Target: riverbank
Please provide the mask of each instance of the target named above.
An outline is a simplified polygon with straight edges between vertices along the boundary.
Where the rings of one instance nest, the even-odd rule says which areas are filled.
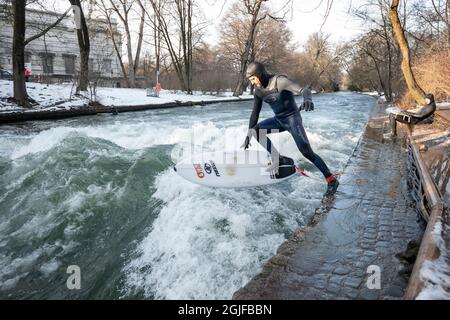
[[[50,110],[33,110],[9,112],[5,113],[0,113],[0,124],[5,123],[10,123],[26,121],[45,120],[69,118],[73,117],[93,115],[105,113],[116,114],[124,112],[130,112],[157,109],[162,109],[192,106],[201,106],[225,102],[237,102],[254,99],[250,97],[248,98],[239,98],[217,99],[194,101],[180,101],[156,104],[137,105],[111,106],[96,105],[92,106],[84,106],[73,108]]]
[[[225,102],[235,102],[253,99],[253,96],[246,94],[240,97],[233,97],[231,92],[225,92],[220,95],[204,94],[199,92],[189,95],[178,91],[162,90],[159,97],[146,96],[146,89],[112,88],[97,88],[95,98],[96,99],[73,95],[74,88],[71,84],[53,85],[48,85],[37,83],[27,83],[27,89],[29,96],[37,103],[30,109],[19,107],[11,101],[12,91],[12,81],[0,80],[0,124],[34,120],[47,120],[108,113],[117,114],[117,113],[189,106],[202,105]]]

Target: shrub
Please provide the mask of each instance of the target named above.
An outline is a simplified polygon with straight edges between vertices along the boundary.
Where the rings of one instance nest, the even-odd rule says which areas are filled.
[[[426,93],[430,93],[434,94],[436,101],[446,101],[450,100],[450,53],[443,51],[445,52],[435,53],[422,57],[413,64],[413,71],[418,83]],[[408,90],[402,96],[399,102],[400,106],[405,109],[409,109],[415,104]]]

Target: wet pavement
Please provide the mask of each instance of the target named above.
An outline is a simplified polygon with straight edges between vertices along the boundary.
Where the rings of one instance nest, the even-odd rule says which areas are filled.
[[[317,210],[317,214],[311,226],[306,229],[300,230],[280,247],[277,254],[266,263],[261,273],[255,276],[249,283],[234,294],[233,299],[401,299],[404,293],[411,269],[399,255],[407,249],[410,240],[420,241],[424,230],[424,224],[413,207],[407,188],[407,155],[402,137],[393,141],[384,139],[383,132],[387,122],[386,105],[378,102],[374,107],[365,131],[340,180],[341,183],[334,203],[326,204]],[[369,289],[367,285],[373,266],[380,268],[380,281],[381,285],[379,289]]]

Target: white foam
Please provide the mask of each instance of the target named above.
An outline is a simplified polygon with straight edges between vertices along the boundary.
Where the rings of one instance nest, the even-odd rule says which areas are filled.
[[[55,259],[52,259],[52,260],[48,262],[41,265],[40,270],[45,276],[47,276],[54,272],[58,270],[58,269],[61,265],[61,263]]]
[[[272,209],[276,211],[287,196],[275,189],[269,194],[257,191],[258,195],[253,194],[254,190],[217,190],[195,186],[183,180],[171,169],[158,176],[156,181],[157,191],[153,196],[166,202],[153,225],[151,231],[137,249],[137,257],[131,260],[125,269],[129,291],[136,289],[144,290],[147,296],[168,299],[227,299],[254,274],[258,271],[263,261],[271,256],[284,239],[284,235],[276,230]],[[295,227],[295,218],[290,213],[285,224]],[[259,197],[261,201],[254,200]],[[148,266],[153,267],[148,271]]]
[[[2,256],[0,260],[0,289],[8,289],[16,285],[17,281],[26,275],[34,265],[43,252],[42,248],[39,249],[32,252],[32,253],[22,257],[17,258],[13,258],[9,256]]]
[[[312,211],[317,206],[323,192],[323,185],[316,181],[295,179],[289,182],[295,187],[289,192],[285,189],[281,191],[276,188],[268,190],[219,190],[203,188],[185,181],[171,170],[161,173],[155,183],[157,190],[153,197],[160,199],[165,203],[147,236],[138,247],[135,256],[124,269],[127,281],[127,289],[124,295],[136,290],[143,290],[148,297],[171,299],[229,299],[233,293],[250,279],[259,269],[264,261],[272,255],[285,238],[282,231],[306,222],[304,212]],[[196,123],[192,128],[180,128],[173,131],[167,140],[183,148],[189,144],[193,131],[196,144],[203,145],[208,151],[235,150],[240,146],[247,131],[246,125],[229,126],[224,131],[211,122]],[[325,153],[323,149],[331,144],[336,150],[357,141],[359,133],[345,135],[338,140],[331,135],[327,138],[315,132],[308,132],[309,139],[315,151],[319,154]],[[282,133],[269,135],[276,148],[284,155],[307,162],[299,152],[293,139],[287,131]],[[251,149],[262,150],[261,146],[253,139]],[[282,227],[273,222],[278,218],[284,221]],[[337,155],[339,162],[341,155]]]
[[[53,147],[58,144],[69,134],[75,130],[73,128],[63,127],[56,127],[41,132],[37,135],[33,137],[27,145],[20,147],[13,152],[10,159],[16,159],[26,155],[49,150]]]

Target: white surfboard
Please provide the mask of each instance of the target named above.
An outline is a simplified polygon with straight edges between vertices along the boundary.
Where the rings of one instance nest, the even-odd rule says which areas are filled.
[[[278,183],[290,178],[296,174],[296,168],[292,159],[284,157],[280,158],[280,167],[278,173],[272,172],[266,172],[267,167],[271,164],[271,160],[266,151],[257,151],[244,150],[232,152],[216,152],[204,153],[184,159],[174,166],[174,170],[181,176],[187,180],[197,184],[213,187],[231,188],[242,187],[249,187],[267,185]]]
[[[388,114],[393,113],[391,114],[396,114],[396,115],[401,113],[403,110],[397,107],[389,107],[387,108],[386,108],[385,112]]]

